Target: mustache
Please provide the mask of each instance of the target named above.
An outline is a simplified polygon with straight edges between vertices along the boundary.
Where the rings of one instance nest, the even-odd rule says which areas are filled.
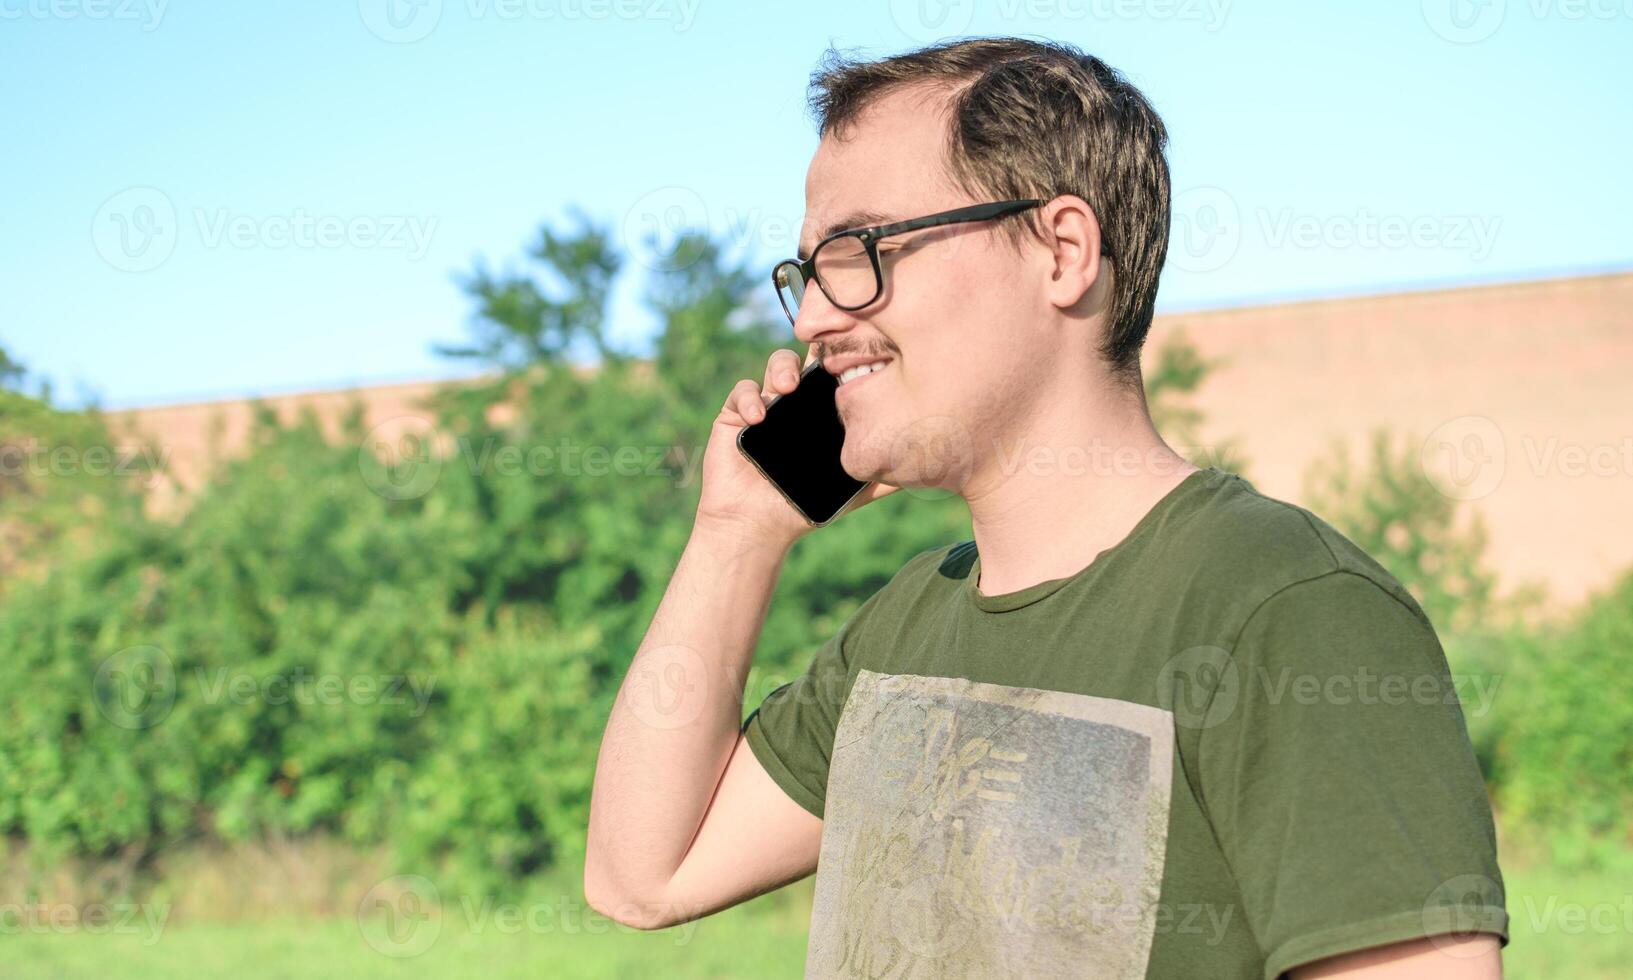
[[[830,359],[852,354],[859,354],[869,356],[880,356],[884,355],[895,356],[898,352],[894,345],[880,342],[872,343],[842,343],[834,344],[817,342],[817,359],[824,362]]]

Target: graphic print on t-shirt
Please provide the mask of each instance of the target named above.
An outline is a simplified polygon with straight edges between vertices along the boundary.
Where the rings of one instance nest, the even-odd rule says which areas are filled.
[[[861,669],[845,703],[833,744],[807,962],[807,977],[986,977],[1093,976],[1110,980],[1144,977],[1153,936],[1167,839],[1173,740],[1172,714],[1159,708],[1085,695],[930,676],[884,674]]]

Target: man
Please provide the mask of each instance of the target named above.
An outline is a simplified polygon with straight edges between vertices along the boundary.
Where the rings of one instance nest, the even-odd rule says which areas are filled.
[[[1153,429],[1138,369],[1166,247],[1170,193],[1163,125],[1142,95],[1105,64],[1070,47],[1011,38],[950,42],[874,63],[832,59],[812,81],[822,140],[809,168],[799,262],[777,267],[778,286],[798,337],[838,377],[846,471],[875,483],[852,508],[904,486],[943,486],[969,503],[974,539],[918,554],[840,628],[798,680],[773,692],[739,728],[743,683],[784,554],[809,528],[733,447],[734,436],[798,383],[799,355],[777,351],[760,383],[739,381],[713,424],[695,527],[607,725],[594,786],[584,882],[589,903],[623,922],[650,928],[691,920],[818,871],[806,972],[813,977],[1498,977],[1507,925],[1491,815],[1439,643],[1419,606],[1381,567],[1309,512],[1262,496],[1237,476],[1187,463]],[[673,701],[658,710],[647,690],[656,681]]]

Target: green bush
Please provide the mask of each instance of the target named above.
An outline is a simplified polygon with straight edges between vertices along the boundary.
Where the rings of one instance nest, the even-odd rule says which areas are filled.
[[[418,754],[418,722],[377,696],[325,704],[308,679],[405,676],[439,668],[457,634],[447,600],[462,580],[461,542],[469,538],[453,515],[400,515],[357,478],[356,452],[325,444],[313,426],[259,431],[254,456],[230,465],[176,528],[140,523],[108,536],[96,553],[38,582],[24,584],[0,610],[0,709],[11,722],[0,731],[0,828],[45,847],[92,855],[166,843],[200,832],[235,839],[273,827],[298,832],[324,827],[369,839],[380,828],[358,825],[347,801],[366,794],[381,764]]]
[[[1565,867],[1597,864],[1605,848],[1633,845],[1633,677],[1633,573],[1628,573],[1610,590],[1594,597],[1578,615],[1528,634],[1515,633],[1499,720],[1493,739],[1498,768],[1497,799],[1507,818],[1542,834],[1552,847],[1554,859]]]
[[[596,373],[577,372],[558,355],[571,343],[608,265],[602,249],[559,242],[538,254],[585,266],[549,269],[578,290],[564,300],[518,282],[478,277],[470,287],[492,324],[487,347],[542,356],[488,380],[446,389],[410,436],[365,432],[355,412],[340,438],[326,438],[314,418],[286,425],[261,412],[244,456],[218,468],[174,525],[144,520],[137,508],[47,575],[18,584],[0,614],[0,833],[24,839],[42,855],[140,858],[189,841],[323,833],[362,844],[391,843],[406,861],[477,889],[495,889],[580,852],[598,740],[609,706],[686,540],[697,498],[696,469],[718,403],[737,376],[758,376],[778,339],[747,298],[759,279],[722,266],[712,247],[693,247],[694,262],[669,274],[656,373],[609,349]],[[959,507],[901,496],[803,543],[789,558],[758,658],[750,705],[785,678],[909,555],[968,533]],[[503,342],[531,330],[547,340]]]
[[[31,397],[6,385],[19,371],[0,348],[0,598],[17,581],[46,573],[52,560],[59,561],[93,543],[102,529],[140,524],[143,488],[158,466],[153,452],[134,441],[116,439],[98,413],[66,411],[53,407],[45,397]]]

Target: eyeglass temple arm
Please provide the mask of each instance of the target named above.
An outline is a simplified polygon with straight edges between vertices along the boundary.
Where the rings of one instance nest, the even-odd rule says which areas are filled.
[[[925,229],[945,225],[1000,217],[1046,203],[1040,199],[1026,199],[971,206],[939,214],[882,225],[867,230],[869,237],[876,239],[908,231]]]
[[[946,225],[1006,216],[1047,202],[1040,199],[1034,199],[973,206],[939,215],[893,223],[865,230],[871,238],[877,239],[904,232]],[[1113,257],[1102,236],[1100,255],[1107,257]]]

